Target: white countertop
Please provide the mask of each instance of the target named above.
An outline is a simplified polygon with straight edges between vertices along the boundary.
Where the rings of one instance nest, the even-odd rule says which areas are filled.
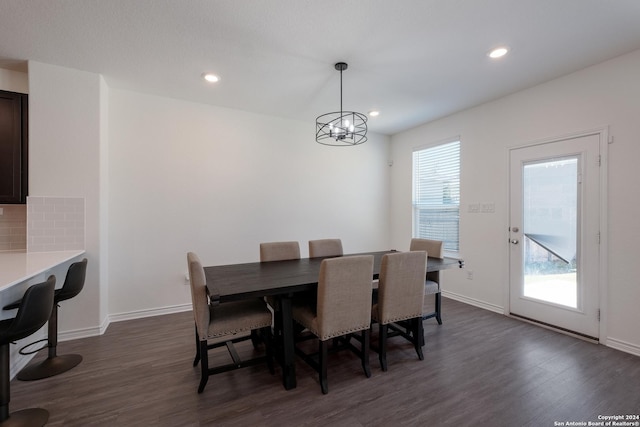
[[[0,291],[8,288],[14,285],[25,281],[54,267],[81,255],[86,251],[83,250],[76,250],[72,251],[40,252],[13,251],[0,252]]]

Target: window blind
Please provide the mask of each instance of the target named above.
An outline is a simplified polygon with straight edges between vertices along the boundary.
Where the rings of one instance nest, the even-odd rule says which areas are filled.
[[[431,239],[444,241],[444,250],[456,252],[459,250],[460,170],[460,140],[413,151],[413,203],[414,237]]]

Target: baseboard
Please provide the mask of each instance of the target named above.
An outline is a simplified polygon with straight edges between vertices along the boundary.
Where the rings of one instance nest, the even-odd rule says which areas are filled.
[[[497,313],[508,315],[501,306],[491,304],[478,300],[457,294],[442,290],[442,296],[471,305]],[[638,345],[613,338],[601,338],[599,343],[618,350],[638,356],[640,356],[640,346]],[[551,328],[538,324],[540,323],[528,322],[536,325],[560,332],[555,328]],[[570,333],[565,333],[571,336],[582,339],[586,338]],[[597,341],[589,340],[587,341],[597,343]],[[520,320],[527,321],[520,318]]]
[[[620,340],[613,338],[607,338],[604,344],[609,347],[638,356],[640,356],[640,346]]]
[[[481,308],[487,310],[500,314],[505,314],[504,307],[492,304],[479,300],[442,290],[442,296],[461,302]]]
[[[105,333],[108,327],[112,322],[116,322],[170,314],[192,310],[192,303],[153,309],[147,309],[124,313],[112,314],[106,317],[103,322],[99,327],[94,327],[72,330],[71,331],[59,332],[58,338],[59,342],[67,341],[101,335]]]
[[[177,305],[159,308],[151,309],[140,310],[132,312],[112,314],[109,316],[110,322],[115,322],[138,319],[182,312],[192,310],[192,304],[190,303]]]
[[[69,331],[59,332],[58,335],[58,341],[61,342],[90,337],[97,336],[101,335],[105,333],[110,323],[107,315],[103,321],[103,322],[100,326],[78,329]]]
[[[160,308],[140,310],[136,311],[109,315],[99,327],[94,327],[62,332],[59,335],[59,341],[66,341],[94,336],[102,335],[106,330],[111,322],[116,322],[170,314],[192,310],[192,305],[189,303]],[[442,295],[448,298],[480,308],[500,314],[505,314],[503,307],[443,290]],[[640,356],[640,346],[613,338],[606,338],[606,341],[601,340],[600,343],[617,350]],[[17,358],[17,364],[11,366],[11,372],[12,376],[26,365],[33,356]]]

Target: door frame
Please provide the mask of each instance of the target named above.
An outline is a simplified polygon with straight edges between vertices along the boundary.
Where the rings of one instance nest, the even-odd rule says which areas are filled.
[[[613,143],[613,138],[609,133],[609,126],[541,139],[506,147],[505,154],[506,174],[510,169],[510,154],[512,150],[563,141],[563,140],[593,135],[599,135],[600,164],[599,185],[600,196],[599,217],[600,240],[599,251],[599,273],[598,282],[599,306],[599,343],[606,344],[606,340],[608,304],[608,226],[608,145]],[[520,317],[510,316],[510,234],[509,230],[510,224],[510,176],[505,181],[505,190],[507,209],[507,214],[505,218],[505,249],[507,253],[507,263],[503,274],[506,279],[503,289],[503,298],[504,314],[522,321]],[[560,331],[561,329],[551,328]]]

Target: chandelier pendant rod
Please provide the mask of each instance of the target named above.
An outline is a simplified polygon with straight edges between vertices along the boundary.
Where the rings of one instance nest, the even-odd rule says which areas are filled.
[[[343,93],[342,78],[342,74],[343,70],[344,69],[340,68],[340,116],[342,119],[343,111],[343,102],[342,104],[343,98]]]

